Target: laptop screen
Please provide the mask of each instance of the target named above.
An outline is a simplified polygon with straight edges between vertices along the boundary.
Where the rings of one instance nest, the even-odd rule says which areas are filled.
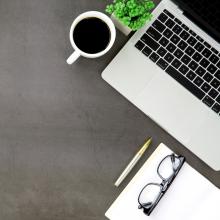
[[[198,25],[216,40],[220,43],[220,0],[175,0],[180,8],[183,9],[185,15],[189,17]]]

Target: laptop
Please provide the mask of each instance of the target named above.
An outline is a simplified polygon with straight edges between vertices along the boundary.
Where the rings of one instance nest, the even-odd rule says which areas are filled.
[[[220,9],[218,1],[198,0],[191,1],[183,0],[162,0],[153,12],[153,19],[134,34],[102,73],[102,77],[106,81],[121,94],[169,133],[212,168],[217,171],[220,170],[220,43]]]

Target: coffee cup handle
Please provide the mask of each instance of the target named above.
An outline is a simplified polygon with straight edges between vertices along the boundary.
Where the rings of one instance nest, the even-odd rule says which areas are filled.
[[[66,61],[70,66],[72,64],[79,58],[80,54],[78,51],[74,51],[69,57]]]

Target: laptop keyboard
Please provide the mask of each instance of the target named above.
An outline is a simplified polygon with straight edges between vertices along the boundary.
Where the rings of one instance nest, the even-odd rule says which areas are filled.
[[[209,43],[205,41],[198,35],[167,10],[165,9],[157,18],[142,37],[134,46],[152,61],[155,63],[168,74],[215,112],[220,115],[220,52],[213,47]]]

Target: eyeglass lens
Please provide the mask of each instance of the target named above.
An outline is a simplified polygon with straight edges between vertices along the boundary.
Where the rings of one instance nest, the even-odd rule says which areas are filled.
[[[158,168],[158,174],[161,178],[165,180],[169,179],[173,175],[180,165],[181,162],[179,158],[174,156],[175,155],[171,155],[165,158],[164,159],[160,164]]]
[[[140,203],[143,207],[148,208],[152,206],[152,205],[157,199],[160,194],[161,190],[161,186],[158,184],[154,184],[152,183],[151,185],[151,183],[147,185],[143,190],[140,195],[139,200]],[[141,208],[141,207],[142,206],[138,207]]]

